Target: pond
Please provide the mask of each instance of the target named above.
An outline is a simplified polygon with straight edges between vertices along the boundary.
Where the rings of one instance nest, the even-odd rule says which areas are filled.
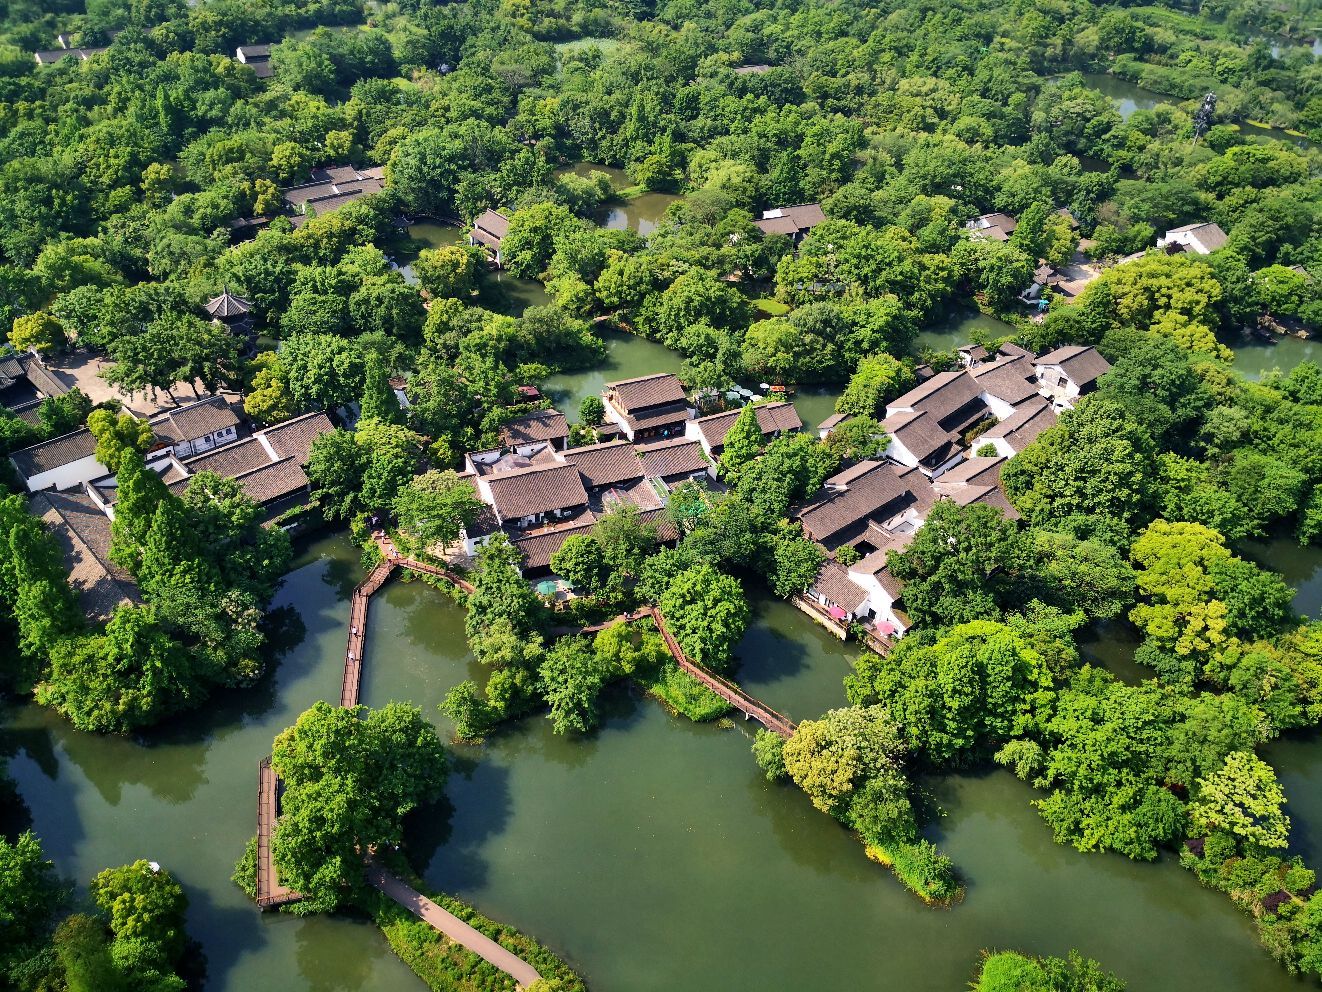
[[[460,748],[446,803],[410,824],[410,854],[430,882],[535,935],[579,967],[597,992],[871,988],[956,990],[964,987],[983,947],[1010,947],[1059,955],[1076,946],[1139,987],[1189,992],[1282,992],[1310,987],[1290,979],[1256,946],[1248,920],[1168,859],[1150,866],[1060,847],[1030,805],[1033,791],[1001,771],[928,782],[944,813],[928,832],[960,865],[969,885],[966,901],[948,912],[925,908],[865,856],[856,842],[792,788],[765,783],[749,754],[751,727],[738,719],[730,729],[693,725],[621,686],[607,694],[602,732],[583,740],[555,736],[543,717],[527,719],[478,748]],[[276,599],[300,614],[306,632],[258,689],[220,697],[203,713],[142,743],[86,736],[32,705],[11,710],[3,745],[38,832],[62,871],[84,883],[98,868],[140,857],[157,858],[180,877],[191,899],[189,926],[208,956],[208,992],[379,992],[422,988],[369,925],[341,918],[299,919],[256,912],[227,877],[253,827],[255,766],[275,735],[316,699],[333,699],[338,692],[348,594],[360,575],[357,552],[342,535],[311,541]],[[479,673],[465,646],[461,608],[423,583],[392,582],[373,603],[363,701],[411,700],[448,733],[436,706],[450,685]],[[844,702],[841,679],[854,652],[782,602],[754,596],[755,619],[739,648],[739,680],[771,704],[801,719]],[[1315,793],[1291,810],[1304,837],[1322,776],[1322,747],[1306,738],[1277,745],[1292,801],[1303,787]]]
[[[1120,77],[1106,73],[1086,72],[1081,74],[1085,85],[1099,92],[1112,101],[1122,118],[1127,120],[1136,110],[1152,110],[1160,103],[1177,104],[1183,101],[1178,97],[1163,95],[1147,89]]]
[[[1314,339],[1303,339],[1292,336],[1279,336],[1271,343],[1255,339],[1237,340],[1230,344],[1234,354],[1232,366],[1248,379],[1258,381],[1266,372],[1276,369],[1286,373],[1304,361],[1322,361],[1322,343]]]
[[[1175,106],[1191,102],[1179,96],[1158,93],[1123,78],[1107,73],[1086,72],[1081,74],[1085,84],[1110,99],[1123,119],[1127,120],[1136,110],[1152,110],[1160,103]],[[1280,140],[1301,148],[1309,148],[1314,144],[1301,134],[1293,134],[1280,128],[1247,122],[1236,124],[1242,135],[1250,138],[1259,137]]]
[[[916,337],[914,347],[916,351],[928,350],[940,352],[948,352],[971,342],[975,333],[996,337],[1001,337],[1017,333],[1015,326],[978,311],[955,311],[941,324],[921,330]]]
[[[554,375],[545,382],[545,389],[555,406],[573,422],[578,422],[578,409],[582,400],[589,395],[599,396],[607,382],[664,372],[679,373],[682,356],[660,344],[626,332],[613,330],[600,330],[599,334],[607,348],[606,358],[601,364],[590,370]]]
[[[392,955],[374,926],[359,921],[260,914],[228,877],[248,838],[255,833],[256,760],[270,752],[273,738],[317,699],[338,702],[348,595],[361,577],[357,551],[343,536],[316,540],[303,553],[282,586],[274,605],[296,610],[305,630],[301,640],[255,689],[218,695],[204,710],[140,741],[80,734],[53,714],[32,704],[10,708],[0,739],[0,753],[11,756],[10,772],[31,812],[33,827],[62,874],[77,881],[81,892],[99,869],[143,858],[158,860],[180,880],[189,896],[188,930],[203,945],[208,967],[207,992],[276,992],[280,990],[388,992],[418,987],[415,976]]]
[[[1101,959],[1138,987],[1184,990],[1281,990],[1308,987],[1285,976],[1256,946],[1248,923],[1220,895],[1201,888],[1171,860],[1145,866],[1060,847],[1030,806],[1034,792],[1004,772],[952,777],[928,784],[945,812],[929,833],[959,863],[970,885],[965,903],[947,912],[925,908],[864,857],[856,842],[791,788],[766,784],[748,755],[751,728],[739,719],[731,729],[689,724],[621,687],[607,699],[602,732],[584,741],[557,737],[541,717],[526,721],[466,754],[445,811],[414,827],[409,845],[427,880],[541,937],[583,971],[597,990],[746,990],[865,987],[962,989],[983,947],[1015,947],[1060,955],[1073,946]],[[481,674],[462,647],[460,611],[425,586],[395,584],[375,606],[369,660],[389,646],[390,665],[367,665],[366,702],[415,699],[448,731],[432,706],[454,682]],[[785,603],[754,597],[755,620],[740,647],[738,679],[770,704],[800,718],[845,702],[840,681],[855,650],[833,639]],[[1318,748],[1299,753],[1299,776],[1318,773]]]
[[[530,306],[547,305],[551,299],[542,283],[535,280],[516,277],[505,271],[492,271],[484,274],[477,299],[479,305],[500,313],[517,316]],[[432,221],[422,221],[408,226],[408,235],[427,248],[438,248],[465,242],[462,230],[455,226]],[[411,264],[417,257],[418,251],[402,254],[399,259],[399,271],[407,283],[416,286],[417,280]]]
[[[597,220],[605,228],[618,230],[629,229],[645,237],[656,229],[670,204],[681,198],[677,194],[647,191],[628,198],[615,200],[603,205]],[[634,185],[623,169],[587,162],[580,162],[558,170],[558,174],[570,173],[586,178],[593,172],[602,172],[609,176],[616,191],[629,188]]]

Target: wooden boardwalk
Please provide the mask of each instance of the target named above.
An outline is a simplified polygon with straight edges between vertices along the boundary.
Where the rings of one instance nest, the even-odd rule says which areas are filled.
[[[394,571],[397,564],[393,561],[386,561],[376,566],[365,581],[355,588],[352,595],[348,635],[340,701],[342,708],[357,706],[360,696],[363,657],[366,637],[366,625],[371,596],[380,589]]]
[[[442,578],[466,593],[472,593],[474,587],[455,573],[438,566],[401,556],[387,535],[379,533],[373,535],[384,559],[352,593],[340,705],[347,708],[358,705],[361,695],[361,685],[366,636],[366,627],[371,598],[385,583],[398,567]]]
[[[367,859],[366,877],[369,883],[391,899],[429,924],[439,932],[512,977],[520,988],[527,988],[542,978],[534,967],[484,934],[416,891],[399,878],[386,872],[372,856]]]
[[[793,736],[796,726],[792,721],[742,690],[738,685],[720,676],[688,658],[677,641],[669,631],[659,610],[647,608],[640,615],[650,615],[654,620],[666,646],[680,668],[742,713],[746,719],[756,719],[766,728],[787,739]]]
[[[263,910],[298,901],[302,897],[291,889],[280,885],[271,856],[271,839],[275,822],[279,813],[279,783],[277,775],[271,766],[271,758],[265,757],[259,763],[258,798],[257,868],[257,905]]]

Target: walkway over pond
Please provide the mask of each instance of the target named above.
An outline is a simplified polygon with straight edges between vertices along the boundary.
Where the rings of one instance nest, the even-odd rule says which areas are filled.
[[[369,855],[365,869],[369,883],[453,941],[510,975],[522,989],[539,980],[541,975],[525,961],[419,893],[402,880],[390,874]],[[367,621],[371,598],[400,567],[441,578],[469,594],[475,587],[446,568],[402,556],[387,535],[378,531],[373,537],[384,558],[352,593],[340,703],[345,708],[359,705]],[[592,626],[555,629],[554,635],[592,634],[615,624],[652,618],[667,649],[681,669],[740,712],[787,739],[793,735],[796,724],[730,682],[687,657],[657,609],[649,607]],[[268,757],[259,763],[257,902],[264,909],[299,901],[301,895],[279,884],[271,853],[271,841],[279,811],[278,802],[280,784]]]
[[[381,867],[374,857],[368,856],[366,876],[369,883],[395,902],[411,912],[448,938],[464,947],[513,978],[520,988],[526,988],[541,979],[541,975],[528,963],[467,923],[419,893]]]
[[[279,781],[268,757],[259,761],[257,859],[257,905],[264,910],[298,901],[302,897],[292,890],[279,884],[272,860],[270,843],[275,821],[279,811]]]
[[[667,648],[680,668],[745,715],[745,719],[756,719],[768,729],[787,739],[793,735],[796,725],[786,717],[749,695],[736,685],[688,658],[667,627],[659,610],[649,608],[641,612],[638,616],[652,616]]]
[[[519,988],[526,988],[542,978],[531,965],[392,875],[370,855],[366,860],[366,876],[369,883],[442,934],[511,976]],[[346,708],[358,705],[361,692],[362,663],[366,637],[366,623],[371,598],[400,567],[443,578],[469,594],[474,586],[444,568],[401,556],[386,534],[373,535],[384,559],[353,591],[340,705]],[[279,884],[271,853],[271,841],[278,813],[279,781],[268,757],[259,762],[257,900],[259,908],[266,909],[300,901],[302,895]]]

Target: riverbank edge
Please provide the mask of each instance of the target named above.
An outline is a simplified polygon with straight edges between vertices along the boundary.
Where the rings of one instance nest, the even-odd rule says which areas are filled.
[[[365,909],[381,931],[392,951],[434,992],[514,992],[518,987],[513,978],[447,937],[380,893],[373,892]],[[418,892],[532,965],[559,992],[587,992],[586,982],[561,957],[534,938],[514,927],[491,919],[461,900],[428,886],[422,879],[406,870],[401,876]],[[408,868],[400,858],[392,868]],[[453,971],[444,967],[448,962],[456,965]]]

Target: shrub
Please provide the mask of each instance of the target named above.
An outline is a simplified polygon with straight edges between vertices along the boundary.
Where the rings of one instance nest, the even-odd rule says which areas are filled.
[[[781,735],[765,729],[759,729],[756,734],[752,749],[756,762],[765,774],[768,781],[775,782],[785,781],[789,777],[784,761],[783,752],[785,741]]]

